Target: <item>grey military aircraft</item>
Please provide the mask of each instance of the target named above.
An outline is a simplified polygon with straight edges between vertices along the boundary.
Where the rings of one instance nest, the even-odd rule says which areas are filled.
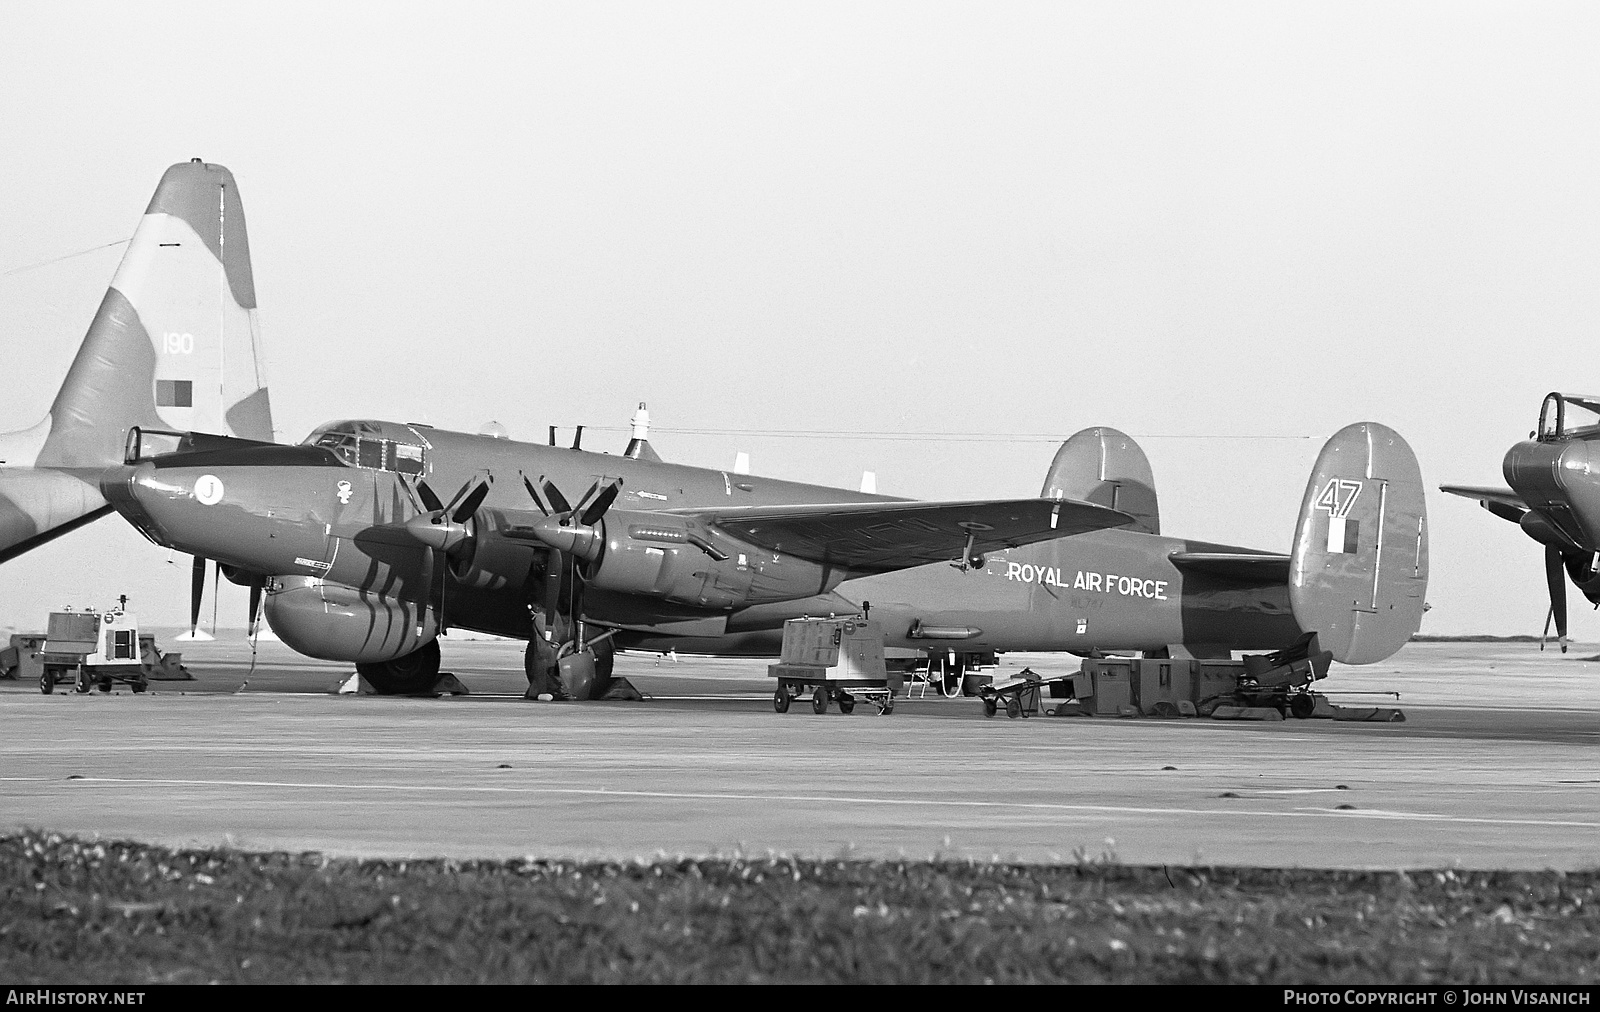
[[[1427,576],[1425,513],[1416,459],[1398,434],[1374,422],[1351,426],[1330,439],[1317,460],[1289,556],[1161,537],[1150,471],[1141,451],[1114,453],[1120,434],[1104,430],[1067,443],[1039,498],[990,501],[920,502],[662,462],[642,438],[620,456],[559,447],[378,420],[326,423],[296,447],[225,443],[147,456],[135,430],[125,464],[101,475],[104,497],[155,543],[218,561],[229,578],[265,593],[265,616],[283,642],[311,656],[352,662],[380,692],[424,692],[438,676],[440,631],[455,626],[527,639],[528,691],[589,697],[606,691],[614,647],[672,645],[725,653],[773,653],[784,620],[804,614],[869,612],[889,630],[887,645],[981,650],[1277,649],[1314,630],[1338,660],[1360,664],[1392,654],[1418,627]]]
[[[1600,397],[1552,392],[1543,399],[1537,426],[1528,439],[1512,446],[1503,459],[1502,472],[1510,488],[1446,485],[1441,490],[1475,500],[1496,517],[1518,524],[1529,537],[1543,546],[1550,605],[1543,634],[1547,636],[1553,621],[1562,653],[1567,651],[1566,583],[1569,578],[1590,603],[1600,606],[1600,489]]]
[[[845,580],[831,594],[796,602],[750,607],[728,616],[725,635],[705,641],[623,631],[619,645],[686,652],[771,654],[779,648],[782,619],[802,614],[853,614],[868,610],[888,632],[887,645],[926,654],[932,679],[948,694],[959,692],[964,674],[1008,651],[1066,651],[1087,656],[1116,651],[1226,658],[1235,650],[1280,650],[1312,631],[1341,663],[1368,664],[1390,656],[1419,628],[1429,570],[1421,472],[1405,439],[1383,425],[1362,422],[1339,431],[1323,446],[1306,487],[1289,555],[1162,536],[1152,469],[1141,447],[1127,434],[1105,427],[1085,428],[1062,444],[1046,476],[1040,496],[1094,502],[1130,514],[1135,519],[1123,527],[991,553],[980,567],[925,566]]]
[[[267,443],[273,439],[269,401],[260,358],[254,286],[245,224],[236,184],[228,169],[196,160],[171,166],[165,173],[132,238],[73,363],[45,418],[30,428],[0,435],[0,563],[112,512],[98,488],[101,471],[124,460],[126,434],[138,427],[146,436],[148,451],[197,445],[195,433]]]

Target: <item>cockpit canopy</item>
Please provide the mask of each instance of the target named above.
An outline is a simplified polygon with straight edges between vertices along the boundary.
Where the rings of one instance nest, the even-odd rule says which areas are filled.
[[[1538,427],[1535,437],[1540,443],[1574,439],[1600,438],[1600,396],[1592,395],[1566,394],[1553,392],[1546,395],[1541,408]]]
[[[327,448],[347,464],[357,467],[420,476],[426,472],[426,445],[419,435],[407,426],[358,420],[333,422],[319,427],[304,440],[304,444]]]

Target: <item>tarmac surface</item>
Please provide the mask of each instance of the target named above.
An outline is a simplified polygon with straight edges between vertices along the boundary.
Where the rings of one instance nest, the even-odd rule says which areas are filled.
[[[537,703],[522,701],[521,643],[445,640],[444,661],[473,691],[463,698],[405,699],[335,695],[350,667],[306,659],[273,642],[251,647],[227,631],[215,644],[176,644],[196,681],[153,683],[151,693],[40,694],[35,682],[0,682],[0,831],[33,828],[181,846],[228,846],[366,856],[635,858],[777,853],[816,857],[885,857],[1363,868],[1587,869],[1600,867],[1600,659],[1595,645],[1578,645],[1566,656],[1526,643],[1413,643],[1382,665],[1336,669],[1319,688],[1344,705],[1400,705],[1406,723],[984,717],[977,699],[905,698],[888,717],[863,704],[851,715],[814,715],[805,700],[782,716],[773,711],[765,661],[622,655],[616,669],[651,698],[633,703]],[[1078,662],[1066,655],[1007,655],[1000,671],[1070,672]]]

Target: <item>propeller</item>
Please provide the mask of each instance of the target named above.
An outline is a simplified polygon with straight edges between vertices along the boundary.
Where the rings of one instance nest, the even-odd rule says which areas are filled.
[[[260,618],[263,586],[260,582],[253,582],[249,587],[249,609],[248,636],[254,638]]]
[[[573,597],[571,612],[575,615],[582,611],[576,600],[581,590],[578,560],[591,561],[597,558],[603,542],[603,532],[595,526],[611,507],[620,492],[621,480],[613,480],[603,485],[597,479],[574,507],[552,480],[541,476],[542,495],[539,487],[523,473],[522,480],[529,497],[545,519],[532,526],[532,534],[548,547],[542,584],[538,590],[546,635],[556,628],[562,585],[570,586]]]
[[[1544,650],[1544,640],[1548,637],[1550,626],[1553,619],[1556,629],[1558,642],[1563,653],[1567,651],[1566,575],[1562,553],[1555,547],[1547,546],[1545,550],[1545,566],[1550,598],[1550,608],[1540,643],[1540,649]]]
[[[544,497],[524,473],[523,482],[530,497],[545,519],[533,525],[531,530],[534,536],[551,548],[566,555],[592,562],[597,557],[603,544],[603,532],[595,526],[604,516],[620,493],[621,480],[614,480],[603,485],[597,479],[574,507],[555,484],[547,478],[542,479]]]
[[[190,603],[191,619],[190,637],[194,638],[198,631],[198,622],[201,607],[206,576],[206,558],[197,555],[193,559],[191,579],[191,599]]]
[[[435,549],[449,553],[457,549],[471,538],[472,534],[466,523],[483,503],[489,492],[493,479],[491,475],[484,479],[468,479],[447,504],[441,504],[437,494],[421,479],[415,484],[418,497],[426,509],[404,523],[406,530],[419,540]]]

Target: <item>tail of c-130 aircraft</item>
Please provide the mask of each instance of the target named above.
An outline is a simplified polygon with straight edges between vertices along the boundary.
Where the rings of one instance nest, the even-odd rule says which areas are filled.
[[[0,435],[0,563],[111,511],[96,487],[100,470],[122,462],[130,429],[173,434],[202,433],[262,441],[273,440],[269,400],[261,359],[255,295],[244,216],[236,184],[229,169],[195,160],[168,168],[145,212],[46,418],[30,429]]]

